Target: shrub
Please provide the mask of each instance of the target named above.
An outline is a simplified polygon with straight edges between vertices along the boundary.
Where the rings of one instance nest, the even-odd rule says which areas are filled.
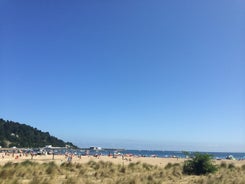
[[[174,165],[172,163],[168,163],[165,167],[165,169],[169,169]]]
[[[36,163],[29,161],[31,160],[27,160],[23,161],[20,165],[25,167],[30,166],[36,165],[34,164]]]
[[[46,172],[46,174],[51,175],[56,173],[58,167],[54,162],[50,162],[47,167]]]
[[[234,163],[230,163],[228,166],[229,169],[234,169],[235,167]]]
[[[213,173],[217,170],[217,168],[212,162],[212,156],[208,154],[204,154],[196,153],[192,159],[184,162],[183,171],[183,173],[188,174],[200,175],[204,174]]]
[[[121,173],[126,173],[126,168],[123,166],[120,170]]]
[[[13,166],[13,163],[11,162],[7,162],[3,167],[4,169],[9,168]]]
[[[152,165],[145,163],[142,164],[143,169],[147,170],[148,171],[152,169],[154,167]]]
[[[227,166],[226,162],[221,162],[220,167],[223,168],[227,168]]]

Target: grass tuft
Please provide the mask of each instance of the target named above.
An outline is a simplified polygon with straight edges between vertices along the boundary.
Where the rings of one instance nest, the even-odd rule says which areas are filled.
[[[165,169],[169,169],[172,168],[173,164],[172,163],[168,163],[165,167]]]
[[[228,166],[229,169],[234,169],[235,167],[234,163],[230,163]]]
[[[227,168],[227,163],[223,161],[222,161],[220,165],[220,168]]]

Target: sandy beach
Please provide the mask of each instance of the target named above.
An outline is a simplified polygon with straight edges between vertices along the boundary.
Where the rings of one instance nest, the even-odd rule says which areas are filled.
[[[111,162],[115,164],[118,164],[127,165],[130,163],[134,163],[138,162],[145,163],[162,167],[164,167],[169,163],[180,163],[178,164],[185,163],[183,162],[187,159],[179,158],[170,158],[148,157],[126,156],[123,157],[121,156],[114,157],[110,156],[101,156],[97,157],[91,156],[81,156],[79,157],[75,155],[72,158],[71,162],[74,163],[89,163],[87,162],[92,161],[99,162],[97,161]],[[19,156],[19,154],[11,155],[13,154],[6,155],[2,152],[0,155],[0,165],[3,165],[8,162],[18,163],[27,160],[34,161],[40,163],[54,162],[59,165],[63,163],[68,162],[68,160],[67,156],[63,155],[54,155],[54,159],[52,155],[38,155],[31,157],[31,155],[25,155]],[[215,163],[219,165],[222,161],[228,164],[232,163],[239,167],[245,164],[245,160],[228,160],[225,159],[221,160],[214,160]]]

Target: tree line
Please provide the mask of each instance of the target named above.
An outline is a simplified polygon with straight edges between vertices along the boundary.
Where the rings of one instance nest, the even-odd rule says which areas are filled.
[[[42,132],[42,131],[25,124],[20,123],[2,119],[0,119],[0,146],[3,147],[7,148],[12,147],[19,147],[34,148],[43,147],[47,145],[50,145],[58,147],[64,147],[68,145],[69,146],[73,148],[77,148],[78,147],[69,142],[65,142],[62,140],[50,135],[49,132]]]

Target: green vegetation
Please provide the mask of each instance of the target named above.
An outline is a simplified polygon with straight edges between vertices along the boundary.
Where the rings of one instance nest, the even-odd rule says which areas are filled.
[[[47,145],[57,146],[62,147],[66,147],[64,146],[68,145],[74,148],[78,148],[71,143],[67,142],[67,143],[53,136],[52,136],[47,132],[43,132],[37,129],[27,125],[11,121],[6,121],[2,119],[0,119],[0,146],[5,147],[14,147],[12,146],[19,147],[43,147]]]
[[[84,164],[78,163],[70,163],[64,162],[57,165],[57,162],[39,163],[32,161],[26,161],[19,163],[13,163],[9,162],[4,165],[0,165],[0,184],[12,183],[19,184],[25,183],[26,184],[66,184],[70,183],[77,184],[96,184],[98,183],[105,184],[160,184],[165,183],[180,184],[187,184],[191,183],[200,184],[226,184],[230,183],[241,184],[245,184],[245,173],[244,166],[239,167],[235,167],[232,169],[222,167],[215,173],[204,175],[186,175],[182,173],[182,164],[170,164],[165,168],[138,162],[126,165],[118,164],[114,164],[110,162],[98,161],[90,161]]]
[[[215,173],[213,172],[217,171],[217,167],[212,163],[212,156],[208,154],[205,154],[195,153],[192,159],[184,162],[183,171],[186,174],[202,175],[204,174]]]

